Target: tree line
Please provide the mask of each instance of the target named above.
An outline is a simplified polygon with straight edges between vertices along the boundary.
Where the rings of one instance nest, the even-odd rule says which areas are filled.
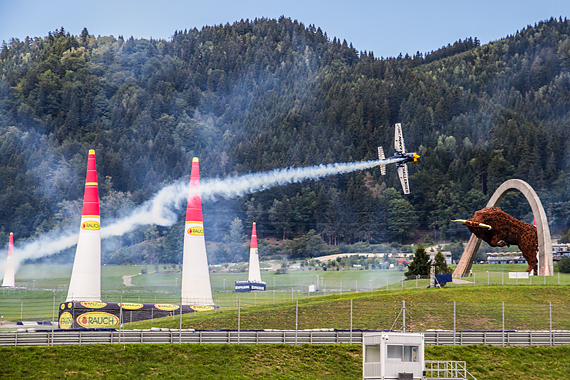
[[[566,232],[570,226],[570,152],[568,145],[570,86],[570,20],[552,18],[485,46],[472,36],[425,55],[378,58],[371,52],[358,52],[351,44],[329,36],[319,28],[282,17],[278,19],[258,19],[175,32],[170,40],[140,39],[92,35],[86,28],[77,37],[61,28],[45,36],[3,42],[0,51],[0,241],[5,242],[11,230],[22,240],[78,223],[88,149],[96,149],[103,218],[117,217],[148,199],[166,183],[189,176],[193,156],[200,157],[202,177],[223,177],[280,168],[376,159],[378,145],[391,152],[395,122],[402,122],[407,149],[421,154],[419,163],[409,165],[412,194],[403,197],[394,167],[385,178],[375,169],[279,187],[230,200],[204,203],[206,237],[224,259],[238,259],[246,249],[228,248],[240,235],[243,245],[254,220],[261,237],[288,242],[290,255],[307,256],[327,246],[359,243],[409,243],[424,239],[461,241],[468,238],[468,231],[449,220],[468,217],[484,206],[492,193],[505,179],[520,178],[530,183],[542,199],[554,234]],[[147,226],[108,241],[104,261],[121,262],[133,260],[179,262],[182,218],[171,228]],[[499,206],[522,221],[533,222],[530,208],[521,195],[509,194]]]

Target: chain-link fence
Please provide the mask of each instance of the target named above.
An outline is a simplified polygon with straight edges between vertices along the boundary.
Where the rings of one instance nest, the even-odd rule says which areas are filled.
[[[401,301],[406,299],[405,293],[398,302],[383,302],[374,297],[354,297],[351,309],[350,302],[344,297],[338,299],[337,295],[390,292],[404,289],[423,288],[429,286],[429,278],[412,278],[405,281],[403,277],[383,285],[383,278],[365,281],[327,281],[323,277],[311,284],[288,284],[268,281],[266,292],[236,293],[230,290],[213,290],[214,303],[219,307],[212,312],[220,314],[212,321],[191,316],[184,316],[184,324],[194,324],[196,328],[237,328],[238,304],[241,312],[241,327],[257,329],[294,329],[296,320],[298,329],[327,328],[347,329],[351,327],[362,329],[391,329],[402,309]],[[409,330],[424,331],[429,329],[486,330],[516,329],[521,330],[555,330],[570,329],[570,304],[558,301],[553,303],[523,303],[427,302],[407,301],[406,306],[406,323]],[[1,289],[0,294],[0,315],[3,321],[41,321],[54,322],[58,320],[58,307],[67,298],[67,292],[60,290],[33,290],[21,288],[17,289]],[[505,285],[525,286],[570,285],[570,275],[557,273],[551,277],[532,277],[528,279],[517,279],[509,278],[508,272],[489,272],[484,275],[480,272],[455,283],[449,283],[447,287],[479,287]],[[177,305],[180,301],[180,292],[168,291],[154,292],[141,290],[137,291],[102,291],[102,302],[168,303]],[[265,312],[265,307],[274,305],[275,309]],[[306,302],[306,300],[321,300],[327,302]]]

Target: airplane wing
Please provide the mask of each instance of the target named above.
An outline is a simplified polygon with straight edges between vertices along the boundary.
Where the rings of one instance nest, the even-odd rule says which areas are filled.
[[[385,160],[385,157],[384,152],[382,147],[378,147],[378,152],[379,160],[381,161]],[[381,171],[381,175],[386,175],[386,166],[385,164],[381,164],[380,167]]]
[[[396,123],[395,126],[395,139],[394,148],[397,152],[404,153],[406,152],[403,137],[401,126],[401,123]]]
[[[399,164],[397,169],[399,178],[403,189],[403,193],[406,194],[410,194],[409,184],[408,175],[408,170],[407,165],[408,164],[404,163],[400,165]]]

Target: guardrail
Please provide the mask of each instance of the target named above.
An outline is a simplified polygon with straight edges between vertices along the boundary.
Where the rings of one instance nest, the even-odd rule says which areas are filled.
[[[425,344],[430,345],[475,345],[479,344],[501,346],[529,346],[536,345],[549,346],[570,345],[570,331],[566,330],[544,331],[525,331],[503,330],[489,331],[463,331],[443,330],[436,330],[424,332]]]
[[[211,344],[335,344],[339,343],[362,344],[362,331],[334,330],[325,331],[301,330],[266,330],[246,331],[230,330],[206,331],[167,329],[150,330],[95,331],[60,331],[48,332],[44,331],[32,332],[6,332],[0,333],[0,346],[51,346],[85,344],[126,344],[147,343],[170,344],[174,343]]]
[[[139,343],[172,344],[181,343],[202,344],[336,344],[340,343],[351,344],[362,344],[363,330],[339,330],[335,329],[325,330],[224,330],[210,331],[206,330],[168,329],[153,328],[148,330],[94,331],[68,331],[4,332],[0,333],[0,346],[49,346],[99,344],[135,344]],[[478,344],[502,346],[520,346],[543,345],[551,346],[570,345],[570,331],[446,331],[424,331],[426,345],[474,345]]]

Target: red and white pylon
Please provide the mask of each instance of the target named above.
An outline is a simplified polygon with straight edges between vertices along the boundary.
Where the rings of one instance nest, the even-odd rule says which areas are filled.
[[[70,283],[66,302],[75,300],[78,301],[101,301],[101,249],[100,216],[95,154],[95,150],[90,150],[89,153],[84,197],[80,230]]]
[[[13,241],[13,233],[10,233],[8,251],[5,269],[5,272],[3,280],[2,287],[15,287],[15,265],[13,255],[14,246]]]
[[[195,156],[192,163],[191,175],[184,233],[183,264],[181,290],[181,301],[183,305],[200,306],[214,306],[209,275],[208,264],[205,241],[202,209],[200,192],[199,187],[200,180],[199,171],[199,160]]]

